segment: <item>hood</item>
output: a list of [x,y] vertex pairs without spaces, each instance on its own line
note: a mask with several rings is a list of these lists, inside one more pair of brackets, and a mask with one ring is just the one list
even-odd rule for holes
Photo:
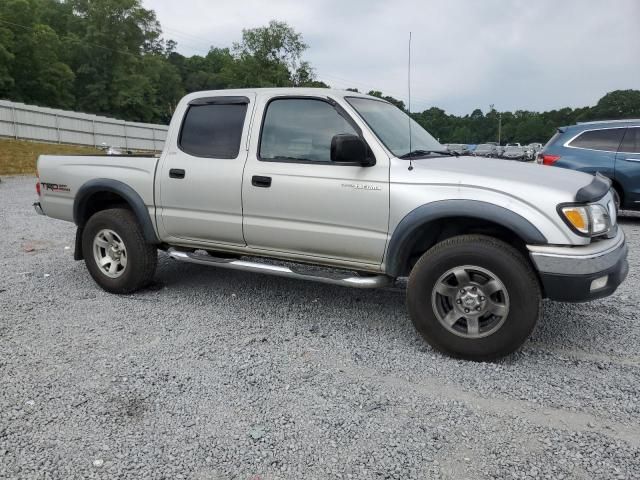
[[592,175],[561,168],[531,163],[510,162],[502,160],[482,157],[462,156],[458,157],[442,157],[413,160],[413,171],[408,171],[408,161],[395,159],[392,170],[392,180],[402,183],[445,184],[488,189],[506,193],[514,197],[522,199],[528,203],[536,203],[544,198],[544,203],[551,201],[557,203],[575,201],[577,191],[590,184],[593,179]]

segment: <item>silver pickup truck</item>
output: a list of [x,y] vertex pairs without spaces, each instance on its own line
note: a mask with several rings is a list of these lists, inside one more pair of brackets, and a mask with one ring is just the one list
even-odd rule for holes
[[408,276],[407,303],[409,314],[418,331],[434,347],[453,356],[476,360],[490,360],[514,351],[527,339],[540,315],[542,297],[562,301],[585,301],[610,295],[627,276],[627,249],[607,179],[562,169],[461,156],[449,151],[403,112],[384,100],[352,92],[323,89],[245,89],[192,93],[180,101],[171,122],[163,153],[159,157],[109,156],[41,156],[38,161],[38,199],[34,208],[40,213],[77,224],[75,260],[84,259],[91,275],[102,288],[112,293],[129,293],[148,285],[154,276],[159,248],[177,261],[257,272],[360,288],[382,288],[400,277]]

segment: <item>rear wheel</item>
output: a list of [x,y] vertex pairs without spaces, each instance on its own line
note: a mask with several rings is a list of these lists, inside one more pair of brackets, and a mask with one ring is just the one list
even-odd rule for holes
[[157,263],[157,249],[145,241],[142,231],[133,213],[126,209],[115,208],[98,212],[89,219],[83,231],[82,246],[86,265],[93,279],[106,291],[120,294],[133,292],[148,285],[153,278]]
[[407,300],[409,312],[414,325],[427,342],[437,349],[452,356],[479,361],[493,360],[517,350],[531,333],[541,312],[541,293],[538,281],[530,265],[518,251],[504,242],[483,235],[462,235],[441,242],[425,253],[414,267],[410,275],[407,290]]

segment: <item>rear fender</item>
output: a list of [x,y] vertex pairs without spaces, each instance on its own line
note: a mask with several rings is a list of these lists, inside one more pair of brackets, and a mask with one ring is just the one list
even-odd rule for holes
[[160,244],[152,221],[147,208],[139,194],[132,188],[126,184],[117,180],[100,178],[91,180],[82,185],[78,191],[75,198],[73,208],[73,218],[79,230],[83,228],[88,219],[87,212],[90,212],[90,198],[95,194],[106,192],[112,193],[117,195],[125,201],[136,217],[142,229],[145,240],[151,244]]

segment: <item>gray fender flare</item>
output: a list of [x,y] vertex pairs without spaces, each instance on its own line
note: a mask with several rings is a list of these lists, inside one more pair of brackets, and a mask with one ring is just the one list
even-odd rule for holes
[[73,212],[73,219],[79,229],[84,229],[84,220],[88,205],[87,201],[93,194],[103,192],[108,192],[116,194],[125,200],[135,215],[142,229],[146,241],[151,244],[158,244],[160,243],[147,208],[139,194],[135,190],[125,183],[111,179],[98,178],[85,182],[79,189],[74,199]]
[[500,206],[482,201],[456,199],[433,202],[420,206],[408,213],[399,223],[393,233],[388,245],[385,256],[385,270],[388,275],[395,277],[399,275],[403,267],[409,259],[411,244],[417,232],[430,222],[450,217],[466,217],[487,220],[502,226],[512,231],[528,244],[548,244],[546,237],[530,222],[519,214]]

